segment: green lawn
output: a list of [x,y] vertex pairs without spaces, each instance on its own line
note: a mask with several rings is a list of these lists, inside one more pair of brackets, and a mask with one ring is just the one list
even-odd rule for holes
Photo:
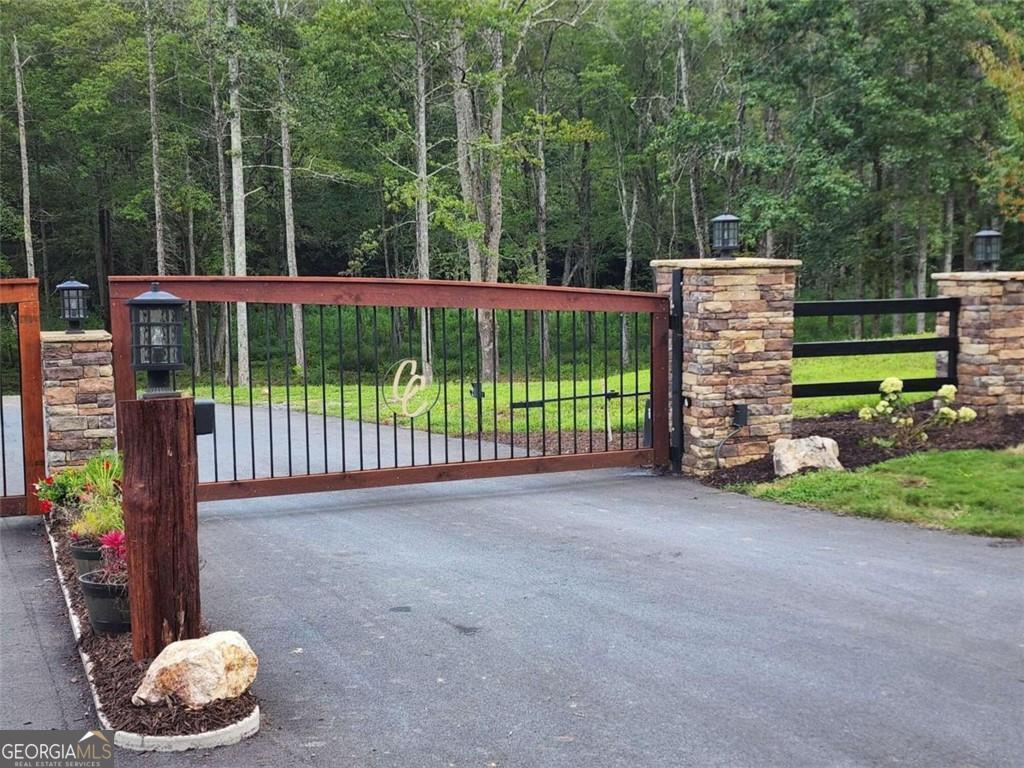
[[[893,375],[903,379],[935,377],[935,352],[916,352],[882,355],[812,358],[801,358],[794,360],[793,380],[795,384],[865,380],[881,380]],[[801,398],[794,401],[794,416],[799,417],[811,417],[857,410],[864,405],[873,405],[879,399],[874,394],[821,398]],[[908,401],[916,402],[928,399],[930,393],[916,393],[906,395]]]
[[851,472],[821,471],[761,484],[737,486],[732,489],[763,499],[815,507],[852,515],[916,523],[925,526],[999,537],[1024,537],[1024,450],[1020,448],[1001,451],[970,450],[943,452],[926,452],[887,461]]

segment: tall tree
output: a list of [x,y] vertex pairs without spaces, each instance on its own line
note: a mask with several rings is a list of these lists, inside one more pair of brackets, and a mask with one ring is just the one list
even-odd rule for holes
[[158,275],[166,275],[167,269],[164,236],[163,194],[162,190],[158,109],[156,71],[154,60],[153,16],[149,0],[144,0],[144,19],[150,127],[150,139],[151,149],[156,263]]
[[35,277],[35,266],[31,222],[31,199],[26,127],[25,120],[25,107],[23,77],[23,67],[25,62],[20,57],[18,46],[17,35],[12,37],[12,52],[14,63],[20,163],[21,170],[22,208],[24,247],[26,266],[27,277]]
[[[239,55],[241,43],[238,25],[237,0],[227,0],[227,24],[229,49],[228,62],[229,77],[232,201],[234,275],[243,276],[247,275],[246,240],[246,209],[244,180]],[[235,369],[238,384],[246,387],[249,383],[249,350],[247,304],[242,302],[237,305],[236,315],[237,321],[237,365]]]

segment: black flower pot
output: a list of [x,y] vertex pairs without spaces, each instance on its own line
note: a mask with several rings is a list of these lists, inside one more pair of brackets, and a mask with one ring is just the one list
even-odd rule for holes
[[99,570],[79,576],[79,582],[83,592],[92,628],[96,633],[124,633],[130,631],[130,613],[128,597],[128,589],[126,584],[108,584],[103,582],[103,575]]
[[101,550],[98,547],[90,543],[70,544],[70,552],[75,564],[77,576],[81,576],[87,573],[97,570],[103,566]]

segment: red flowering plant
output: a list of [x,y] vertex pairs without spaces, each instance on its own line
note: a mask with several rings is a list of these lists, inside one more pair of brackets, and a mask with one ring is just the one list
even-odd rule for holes
[[83,478],[80,470],[73,468],[68,468],[58,473],[47,476],[33,486],[40,504],[40,510],[45,513],[57,512],[68,517],[74,516],[80,504],[80,497],[83,486]]
[[126,538],[124,532],[120,530],[113,530],[99,537],[100,548],[104,563],[104,567],[101,570],[103,582],[109,584],[127,584],[127,555]]

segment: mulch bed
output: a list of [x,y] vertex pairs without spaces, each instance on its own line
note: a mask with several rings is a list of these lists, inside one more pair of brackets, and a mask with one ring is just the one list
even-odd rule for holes
[[72,607],[77,615],[82,633],[79,645],[89,656],[93,664],[92,673],[102,708],[114,729],[143,734],[164,736],[193,734],[220,728],[242,720],[249,716],[258,702],[250,691],[233,700],[215,702],[195,712],[174,703],[159,705],[136,706],[131,703],[131,697],[141,682],[151,660],[136,663],[132,658],[130,634],[97,634],[92,631],[84,599],[76,577],[75,567],[61,523],[53,522],[52,529],[58,555],[58,564],[70,593]]
[[[870,437],[882,434],[882,424],[860,420],[855,412],[820,418],[795,420],[793,424],[793,437],[804,437],[816,435],[833,438],[839,444],[839,460],[847,470],[854,469],[924,450],[1001,449],[1024,443],[1024,414],[979,418],[972,422],[949,428],[937,427],[928,431],[929,439],[923,446],[887,452],[872,442]],[[705,478],[706,483],[719,487],[738,483],[767,482],[775,479],[772,456],[735,467],[720,470]],[[931,411],[930,403],[921,403],[917,409]]]

